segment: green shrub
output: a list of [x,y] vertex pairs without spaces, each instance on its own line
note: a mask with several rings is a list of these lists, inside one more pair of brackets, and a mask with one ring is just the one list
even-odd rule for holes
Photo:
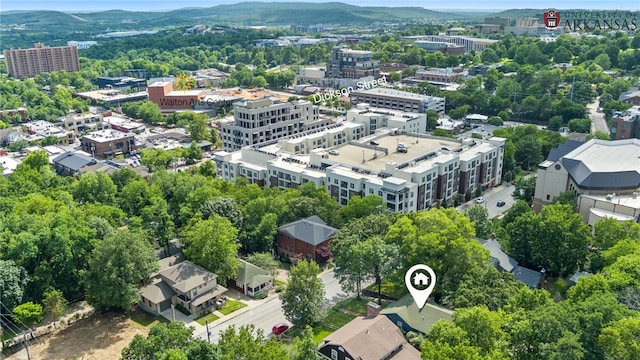
[[267,297],[268,295],[267,291],[260,291],[253,296],[258,299],[263,299]]
[[187,316],[191,315],[190,311],[186,308],[180,303],[179,302],[176,306],[175,304],[175,308],[182,313]]

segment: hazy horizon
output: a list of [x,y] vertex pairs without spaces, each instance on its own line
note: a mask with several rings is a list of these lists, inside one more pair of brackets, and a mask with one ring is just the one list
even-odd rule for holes
[[[616,6],[612,8],[609,2],[591,0],[537,1],[527,0],[519,1],[514,8],[514,1],[500,0],[485,0],[480,7],[477,1],[469,0],[456,0],[435,4],[427,4],[423,1],[409,0],[400,0],[394,1],[393,6],[389,6],[389,1],[383,0],[371,0],[366,2],[350,0],[339,1],[340,2],[358,6],[399,7],[419,7],[439,11],[499,11],[511,9],[544,9],[548,8],[565,9],[621,10],[633,10],[640,11],[640,0],[621,0],[616,2]],[[0,5],[0,11],[25,10],[51,10],[69,12],[78,12],[116,10],[141,11],[167,11],[184,8],[203,7],[211,7],[224,4],[237,4],[245,1],[223,0],[212,1],[202,0],[190,0],[183,2],[160,0],[131,2],[133,1],[116,0],[101,4],[90,3],[85,0],[47,1],[38,0],[26,2],[22,0],[1,0]],[[331,1],[296,0],[272,0],[263,2],[295,2],[326,3]]]

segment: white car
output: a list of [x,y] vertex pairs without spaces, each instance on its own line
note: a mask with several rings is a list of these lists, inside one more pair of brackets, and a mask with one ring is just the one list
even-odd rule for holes
[[333,150],[329,150],[329,154],[334,155],[339,155],[339,151],[335,149],[331,149]]
[[482,197],[480,197],[476,199],[475,202],[477,204],[481,204],[485,202],[485,199]]

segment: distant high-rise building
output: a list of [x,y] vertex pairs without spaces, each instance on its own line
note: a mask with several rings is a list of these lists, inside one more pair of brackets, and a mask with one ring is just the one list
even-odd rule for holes
[[34,48],[26,49],[4,50],[5,61],[8,74],[14,78],[27,77],[32,77],[38,74],[54,71],[59,71],[63,70],[69,72],[80,71],[78,52],[78,48],[74,46],[45,47],[43,43],[35,43]]
[[378,61],[372,58],[373,53],[369,51],[353,50],[344,46],[337,46],[333,48],[331,56],[328,62],[326,76],[333,78],[351,78],[356,79],[368,77],[378,78],[380,73]]

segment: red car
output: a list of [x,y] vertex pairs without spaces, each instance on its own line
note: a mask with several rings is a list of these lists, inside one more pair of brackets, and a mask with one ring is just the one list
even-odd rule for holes
[[275,325],[274,325],[272,329],[272,333],[276,335],[280,334],[284,332],[289,329],[289,325],[284,323],[279,323]]

